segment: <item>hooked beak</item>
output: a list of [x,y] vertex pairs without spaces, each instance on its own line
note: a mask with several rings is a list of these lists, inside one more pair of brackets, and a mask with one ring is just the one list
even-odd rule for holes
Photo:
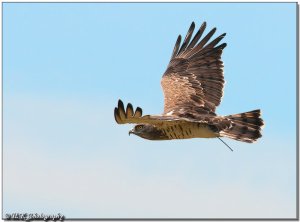
[[132,130],[130,130],[128,134],[129,134],[130,137],[130,134],[134,134],[134,131]]

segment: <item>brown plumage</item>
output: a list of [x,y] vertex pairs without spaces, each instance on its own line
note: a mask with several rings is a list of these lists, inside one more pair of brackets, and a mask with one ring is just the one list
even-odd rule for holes
[[161,83],[164,95],[164,113],[161,115],[148,115],[142,116],[142,109],[138,107],[135,111],[130,103],[126,106],[126,112],[123,103],[120,99],[114,113],[116,122],[120,124],[131,123],[138,124],[129,133],[133,133],[145,139],[158,140],[198,138],[207,138],[226,137],[245,142],[252,143],[261,137],[261,129],[264,124],[260,116],[260,110],[256,110],[249,112],[239,114],[224,116],[217,116],[215,113],[216,107],[220,104],[223,93],[224,84],[223,65],[221,58],[223,50],[227,43],[217,44],[225,37],[225,33],[209,42],[216,30],[215,27],[202,38],[206,27],[205,21],[201,26],[193,38],[192,37],[195,26],[193,21],[182,44],[181,43],[181,36],[178,37],[173,50],[169,64],[162,78]]

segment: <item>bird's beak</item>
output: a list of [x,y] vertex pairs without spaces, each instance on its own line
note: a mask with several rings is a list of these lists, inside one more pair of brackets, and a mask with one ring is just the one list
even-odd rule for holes
[[129,133],[129,137],[130,135],[130,134],[134,134],[133,130],[130,130]]

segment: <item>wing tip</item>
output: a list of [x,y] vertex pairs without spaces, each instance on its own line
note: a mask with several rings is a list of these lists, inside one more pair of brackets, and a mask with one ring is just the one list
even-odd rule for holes
[[126,118],[134,116],[133,115],[133,107],[131,103],[128,103],[127,106],[125,116],[126,114]]
[[122,107],[124,111],[124,105],[122,100],[120,98],[118,101],[118,105],[117,106],[118,110],[122,109]]
[[179,41],[179,45],[180,44],[182,37],[180,33],[177,38],[177,45]]
[[125,113],[124,104],[122,101],[122,100],[119,99],[118,102],[118,109],[124,113]]
[[142,117],[142,108],[138,107],[136,108],[135,113],[132,104],[130,103],[127,104],[126,111],[125,111],[124,107],[124,103],[119,98],[118,102],[118,106],[114,108],[114,115],[115,121],[119,124],[129,123],[128,122],[128,120],[134,117],[137,118]]
[[220,48],[223,49],[227,46],[227,43],[223,43],[219,46],[223,46]]
[[193,27],[194,30],[195,27],[195,22],[193,20],[190,27]]
[[134,114],[134,117],[141,117],[142,115],[142,109],[139,107],[137,107]]
[[117,107],[115,107],[114,112],[114,116],[115,120],[119,125],[121,123],[121,119],[119,115],[119,111]]

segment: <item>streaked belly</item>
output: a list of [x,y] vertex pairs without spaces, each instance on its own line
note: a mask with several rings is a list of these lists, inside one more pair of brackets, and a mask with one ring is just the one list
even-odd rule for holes
[[164,133],[168,136],[169,139],[180,139],[199,138],[213,138],[219,136],[209,128],[207,124],[195,123],[188,123],[186,124],[180,124],[171,126],[167,126],[162,129]]

